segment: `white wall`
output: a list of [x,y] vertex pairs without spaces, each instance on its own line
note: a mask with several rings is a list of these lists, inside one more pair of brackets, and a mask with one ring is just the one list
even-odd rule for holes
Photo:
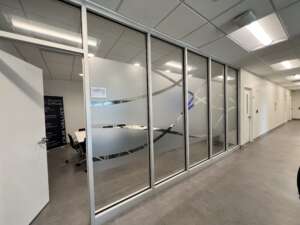
[[[253,117],[252,121],[253,129],[252,137],[255,138],[286,122],[291,119],[291,91],[280,86],[252,74],[244,70],[241,70],[241,86],[240,90],[241,102],[240,100],[241,108],[241,144],[245,144],[246,140],[245,136],[244,123],[244,101],[243,94],[244,88],[252,88],[252,113]],[[258,113],[255,111],[258,110]]]
[[82,82],[78,81],[74,81],[52,80],[44,80],[44,94],[50,96],[62,96],[64,103],[65,120],[66,132],[71,133],[80,128],[86,127],[85,126],[84,100],[83,93],[83,86]]
[[296,90],[298,91],[292,91],[292,118],[295,119],[300,119],[300,108],[299,110],[300,104],[300,90]]

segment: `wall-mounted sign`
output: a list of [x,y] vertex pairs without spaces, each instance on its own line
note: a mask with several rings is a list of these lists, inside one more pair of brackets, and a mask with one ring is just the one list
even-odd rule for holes
[[106,88],[100,87],[91,87],[91,98],[105,98],[107,97],[106,92]]

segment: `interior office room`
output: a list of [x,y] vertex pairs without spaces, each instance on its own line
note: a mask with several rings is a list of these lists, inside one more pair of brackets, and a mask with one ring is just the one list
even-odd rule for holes
[[297,189],[297,174],[300,164],[300,29],[298,25],[300,0],[151,0],[0,0],[0,131],[2,156],[0,162],[0,225],[124,225],[145,224],[149,225],[246,224],[299,225],[300,215],[299,193]]

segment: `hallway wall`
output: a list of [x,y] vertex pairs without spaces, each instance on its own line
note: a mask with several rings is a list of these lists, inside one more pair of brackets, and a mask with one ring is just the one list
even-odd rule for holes
[[244,97],[243,93],[245,88],[249,88],[252,89],[252,135],[253,139],[262,135],[274,128],[286,122],[291,119],[291,92],[287,89],[280,86],[257,76],[242,69],[240,74],[241,80],[240,97],[241,111],[241,117],[240,121],[241,125],[241,130],[240,135],[241,139],[240,143],[245,145],[246,141],[245,135],[244,108]]
[[300,119],[300,108],[299,110],[300,104],[300,90],[296,90],[298,91],[293,91],[291,92],[292,100],[292,118],[295,119]]

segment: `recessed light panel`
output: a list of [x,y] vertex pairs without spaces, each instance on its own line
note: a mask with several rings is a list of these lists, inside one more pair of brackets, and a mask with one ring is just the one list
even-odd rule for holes
[[277,43],[288,39],[287,35],[284,30],[276,14],[274,13],[255,21],[235,31],[228,35],[228,37],[243,48],[248,51],[252,51],[260,49]]
[[295,74],[297,75],[291,75],[286,77],[287,80],[291,81],[295,81],[300,80],[300,74]]
[[281,61],[281,62],[270,65],[274,70],[288,70],[300,67],[300,59],[291,59],[293,60],[289,60]]

